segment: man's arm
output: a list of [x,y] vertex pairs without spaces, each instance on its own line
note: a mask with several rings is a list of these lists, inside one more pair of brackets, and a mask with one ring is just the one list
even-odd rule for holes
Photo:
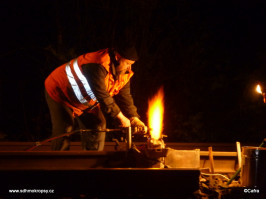
[[86,64],[82,66],[82,68],[84,75],[87,79],[90,86],[95,96],[99,102],[101,106],[101,110],[106,114],[112,118],[114,119],[118,119],[120,122],[120,126],[124,127],[128,127],[132,124],[128,118],[124,116],[120,109],[108,92],[107,93],[105,82],[105,78],[107,74],[107,72],[104,67],[98,64]]
[[135,107],[134,103],[130,90],[130,82],[128,82],[119,92],[115,97],[116,102],[117,102],[120,107],[122,111],[130,120],[131,126],[140,128],[144,131],[146,126],[145,125],[139,118],[139,114],[138,116],[136,105]]
[[137,117],[139,118],[139,114],[138,116],[136,105],[135,107],[134,103],[130,90],[130,80],[119,92],[114,98],[117,103],[122,111],[128,118]]
[[86,77],[91,88],[95,96],[99,102],[101,106],[102,111],[109,116],[113,118],[118,117],[116,116],[120,113],[120,109],[108,92],[107,93],[105,82],[105,78],[108,72],[100,64],[96,64],[90,63],[91,64],[86,64],[82,65],[82,69],[85,77]]

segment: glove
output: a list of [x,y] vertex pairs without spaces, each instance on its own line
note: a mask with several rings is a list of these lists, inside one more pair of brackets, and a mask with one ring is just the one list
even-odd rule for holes
[[132,127],[145,127],[145,124],[137,117],[132,117],[131,119],[130,117],[130,122]]
[[131,118],[130,119],[131,127],[134,127],[134,133],[146,133],[147,129],[146,125],[137,117],[133,117]]

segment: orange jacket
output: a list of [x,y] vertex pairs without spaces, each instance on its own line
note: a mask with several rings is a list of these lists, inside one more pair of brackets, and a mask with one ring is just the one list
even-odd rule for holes
[[96,105],[97,101],[97,97],[93,93],[84,75],[83,77],[82,65],[90,63],[100,64],[107,72],[107,75],[104,80],[107,92],[112,96],[118,94],[120,89],[123,88],[133,75],[132,71],[129,73],[124,75],[121,81],[115,80],[110,70],[111,63],[109,54],[108,49],[104,49],[96,52],[89,53],[82,55],[77,58],[70,61],[57,68],[49,75],[45,81],[45,87],[50,97],[57,102],[61,103],[65,105],[73,110],[73,114],[78,116],[82,114],[85,110],[87,111],[91,108]]

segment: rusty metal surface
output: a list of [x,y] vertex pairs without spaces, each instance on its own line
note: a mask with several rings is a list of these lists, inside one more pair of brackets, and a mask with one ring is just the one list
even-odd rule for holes
[[[5,141],[7,142],[0,142],[0,152],[3,151],[25,151],[30,148],[34,146],[37,143],[31,142],[11,142]],[[51,143],[49,142],[37,147],[34,151],[51,151]],[[70,151],[82,151],[81,144],[80,142],[71,142]],[[116,143],[114,142],[106,142],[105,145],[104,150],[108,150],[107,151],[111,150],[115,150],[116,147]],[[122,144],[120,145],[124,145],[126,144]]]
[[[209,146],[213,146],[213,151],[236,151],[236,147],[235,143],[170,143],[166,142],[166,147],[169,147],[175,149],[184,150],[188,150],[199,149],[202,151],[207,151]],[[7,141],[3,142],[0,142],[0,151],[24,151],[35,145],[35,143],[33,142],[12,142]],[[71,142],[71,145],[70,150],[73,151],[80,151],[81,149],[80,145],[81,146],[80,142]],[[47,143],[37,148],[36,151],[49,151],[51,150],[50,143]],[[105,150],[109,151],[110,150],[114,150],[115,146],[116,146],[115,142],[106,142],[104,151]],[[133,142],[137,145],[139,145],[143,144],[143,142]],[[253,146],[253,144],[243,144],[241,145],[249,146]],[[126,145],[121,142],[120,145]]]
[[[103,167],[119,167],[124,164],[123,153],[119,152],[121,149],[125,149],[127,146],[122,142],[118,147],[115,142],[106,142],[105,147],[103,152],[94,152],[96,151],[89,152],[82,151],[80,147],[80,142],[71,142],[71,151],[65,152],[50,152],[50,143],[40,146],[34,151],[30,153],[25,151],[34,145],[36,143],[30,142],[0,142],[0,169],[52,169],[58,169],[62,170],[73,169],[86,169],[92,167],[96,168]],[[215,172],[223,173],[234,173],[238,166],[236,148],[234,143],[217,143],[213,144],[207,143],[166,143],[166,146],[176,149],[183,150],[191,150],[195,148],[200,149],[200,168],[208,171],[210,167],[208,152],[204,150],[212,145],[214,150],[213,154],[214,156],[214,162]],[[141,145],[144,143],[134,143],[137,145]],[[64,163],[70,163],[67,165]],[[53,165],[50,164],[52,161]]]
[[13,151],[0,152],[0,170],[82,170],[92,168],[115,167],[121,167],[125,166],[126,159],[126,152],[118,151],[113,152],[107,151],[98,152],[96,151],[55,151],[43,151],[31,152]]

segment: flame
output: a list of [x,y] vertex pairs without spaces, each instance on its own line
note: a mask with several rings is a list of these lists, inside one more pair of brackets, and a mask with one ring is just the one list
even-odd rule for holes
[[150,132],[151,138],[157,140],[161,138],[163,126],[163,118],[164,108],[163,104],[164,94],[163,88],[161,87],[153,98],[148,101],[148,122],[149,128],[151,128]]
[[262,94],[261,86],[258,84],[256,88],[256,90],[258,93]]

